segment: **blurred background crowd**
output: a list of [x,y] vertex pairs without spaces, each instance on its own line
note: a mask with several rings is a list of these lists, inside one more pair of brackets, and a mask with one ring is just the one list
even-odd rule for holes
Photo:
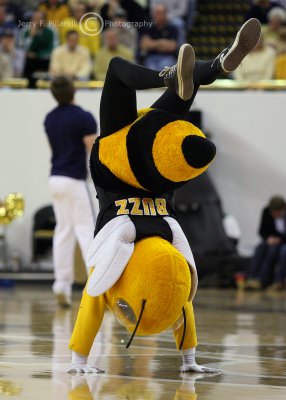
[[186,41],[192,43],[200,59],[212,59],[232,41],[239,26],[248,18],[257,17],[263,25],[263,33],[260,43],[231,78],[250,82],[268,79],[286,79],[286,1],[254,0],[227,1],[219,0],[215,2],[207,0],[76,0],[17,1],[0,0],[0,79],[26,77],[30,82],[30,87],[34,86],[37,79],[49,79],[58,75],[67,75],[79,80],[104,80],[110,59],[116,55],[158,70],[175,63],[179,46]]

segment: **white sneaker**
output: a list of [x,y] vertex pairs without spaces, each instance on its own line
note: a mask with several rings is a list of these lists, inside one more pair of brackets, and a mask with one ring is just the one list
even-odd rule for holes
[[193,78],[193,74],[195,63],[195,55],[193,47],[189,44],[184,44],[180,47],[177,64],[171,67],[166,67],[158,74],[164,78],[165,86],[172,88],[176,92],[179,97],[185,101],[191,98],[193,94],[194,89]]
[[72,287],[70,283],[69,282],[61,281],[55,281],[53,285],[53,292],[55,295],[57,303],[60,307],[67,308],[71,306],[72,304],[72,300],[71,296],[72,292]]
[[255,18],[251,18],[243,24],[241,28],[237,34],[235,40],[232,45],[221,52],[219,56],[220,65],[223,71],[227,73],[234,71],[241,63],[244,58],[255,48],[258,43],[260,39],[261,33],[261,25],[259,21]]

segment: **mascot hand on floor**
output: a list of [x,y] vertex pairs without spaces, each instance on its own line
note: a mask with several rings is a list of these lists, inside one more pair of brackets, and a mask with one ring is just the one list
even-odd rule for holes
[[192,300],[197,288],[197,274],[194,259],[186,237],[177,221],[173,205],[173,196],[176,189],[205,171],[215,156],[215,147],[203,134],[199,129],[190,123],[163,111],[147,109],[138,113],[138,118],[134,123],[111,135],[97,139],[92,151],[90,164],[92,176],[98,194],[100,209],[94,239],[90,247],[87,259],[87,264],[91,271],[82,299],[76,323],[69,347],[73,351],[71,372],[79,373],[90,372],[104,372],[100,369],[87,364],[87,359],[94,340],[101,326],[105,311],[107,306],[130,333],[131,337],[126,347],[129,347],[134,336],[157,334],[171,328],[174,334],[177,349],[181,350],[183,358],[182,372],[216,372],[216,370],[195,364],[195,349],[197,342]]

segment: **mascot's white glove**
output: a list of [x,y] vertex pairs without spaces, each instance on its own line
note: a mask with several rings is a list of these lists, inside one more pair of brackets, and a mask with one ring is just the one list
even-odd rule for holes
[[71,367],[67,372],[70,374],[77,374],[98,373],[102,373],[106,372],[104,370],[94,366],[88,366],[87,361],[88,357],[83,356],[75,352],[72,352],[72,363]]
[[197,364],[195,360],[195,348],[185,350],[181,351],[183,358],[183,365],[180,367],[180,371],[184,373],[190,372],[199,373],[221,373],[221,371],[217,369],[207,367],[203,366]]

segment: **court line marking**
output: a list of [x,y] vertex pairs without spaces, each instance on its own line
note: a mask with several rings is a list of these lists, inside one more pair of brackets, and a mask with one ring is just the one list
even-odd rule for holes
[[[17,339],[21,340],[23,339],[28,340],[51,341],[55,341],[59,343],[68,343],[70,339],[56,339],[56,341],[54,337],[46,337],[30,335],[14,335],[12,336],[8,334],[0,334],[0,338]],[[285,348],[285,345],[273,344],[255,345],[257,344],[250,345],[246,344],[236,345],[231,345],[227,346],[221,343],[199,342],[199,346],[212,346],[221,347],[225,348],[230,347],[234,349],[247,348],[275,347]],[[136,336],[136,340],[150,341],[154,341],[154,338],[158,342],[163,342],[175,344],[174,340],[168,338],[168,336],[164,337],[158,335],[153,335],[148,337],[148,336],[144,337]],[[122,336],[126,336],[129,338],[128,332],[121,333]],[[171,349],[170,347],[170,351],[176,351],[176,349]],[[104,344],[104,342],[94,342],[97,343]],[[106,332],[102,332],[103,335]]]
[[[199,383],[208,384],[234,386],[264,387],[271,388],[280,388],[285,390],[285,386],[278,386],[259,384],[247,384],[239,383],[217,382],[206,382],[201,380],[196,380],[196,384]],[[110,377],[122,379],[143,380],[150,380],[150,378],[146,377],[135,376],[131,377],[127,375],[113,375],[105,373],[101,375],[99,374],[88,374],[83,376],[87,378],[93,376],[105,378]],[[232,373],[228,371],[222,371],[222,375],[227,376],[239,376],[259,378],[269,378],[280,379],[284,377],[282,377],[259,375],[253,375],[237,373],[234,372]],[[60,372],[67,373],[66,369],[70,369],[70,364],[60,363],[62,364],[58,363],[53,366],[55,367],[48,370],[52,374],[56,372]],[[158,378],[154,379],[151,379],[160,382],[182,382],[182,378],[181,380],[175,379],[171,379]],[[42,363],[27,363],[24,365],[43,367],[47,368],[47,365]],[[7,363],[11,365],[11,366],[15,365],[22,366],[22,363]],[[212,375],[206,375],[206,378],[210,378]],[[61,368],[65,368],[65,370],[61,372]],[[0,368],[2,363],[0,361]]]
[[[265,361],[269,360],[280,361],[285,361],[285,358],[269,357],[262,357],[254,355],[233,354],[228,352],[218,353],[205,352],[199,349],[196,353],[199,357],[211,359],[218,359],[222,357],[227,357],[232,358],[249,360],[253,359]],[[45,341],[56,343],[62,343],[68,345],[69,340],[49,338],[45,338],[36,336],[19,336],[1,335],[0,333],[0,338],[6,338],[14,340],[28,341],[32,340]],[[169,354],[163,354],[159,351],[164,351],[173,352],[178,355],[178,350],[169,348],[161,347],[154,347],[134,345],[131,347],[134,348],[144,350],[152,350],[156,349],[160,352],[156,354],[160,356],[165,355],[171,355]],[[109,344],[106,342],[95,342],[94,347],[105,346]],[[114,347],[119,348],[125,348],[125,344],[113,344]],[[257,346],[247,346],[254,348]],[[222,345],[221,347],[228,348]],[[138,337],[143,340],[144,338]],[[233,347],[231,344],[229,347]],[[284,347],[283,345],[278,347]],[[18,345],[22,346],[20,343]],[[209,345],[212,346],[212,344]]]
[[[279,379],[286,380],[285,376],[255,374],[238,372],[234,371],[223,370],[223,375],[240,376],[246,377],[263,378]],[[48,366],[53,367],[65,365],[67,364],[63,363],[53,363],[53,360],[49,358],[50,362],[44,363],[43,362],[37,363],[29,362],[31,363],[10,362],[12,361],[4,362],[0,362],[0,366],[4,367],[8,365],[43,366],[47,367]],[[212,365],[218,368],[223,368],[224,366],[228,366],[232,365],[236,366],[240,364],[245,364],[241,359],[241,361],[229,360],[229,361],[213,363],[207,363],[208,366]],[[112,355],[91,356],[92,357],[100,360],[101,357],[117,357],[120,355],[116,354]],[[138,357],[142,357],[142,355],[136,355],[131,356],[127,354],[119,356],[122,357],[131,358],[136,356]],[[66,355],[58,355],[57,353],[57,357],[69,357]],[[257,360],[248,361],[253,363],[258,361]],[[169,356],[169,353],[164,355]],[[145,357],[150,355],[143,355]],[[27,357],[22,355],[21,357]],[[18,356],[14,356],[15,358]]]
[[[281,389],[285,390],[285,386],[276,386],[260,384],[248,384],[238,383],[232,384],[234,383],[220,382],[211,382],[203,381],[203,378],[195,381],[195,384],[201,384],[227,386],[240,386],[245,387],[247,386],[252,388],[257,387],[265,387],[273,389]],[[183,379],[177,380],[179,379],[173,379],[155,378],[157,379],[152,379],[152,381],[159,382],[177,382],[182,383]],[[151,379],[148,377],[136,377],[126,376],[124,375],[124,378],[128,380],[141,380],[148,381]],[[117,378],[121,379],[123,376],[121,375],[116,375],[106,374],[107,373],[100,375],[100,378]],[[211,378],[211,375],[208,375],[207,378]],[[184,380],[187,382],[188,380],[189,379]],[[191,378],[190,381],[192,381]],[[217,376],[219,375],[214,375]]]

